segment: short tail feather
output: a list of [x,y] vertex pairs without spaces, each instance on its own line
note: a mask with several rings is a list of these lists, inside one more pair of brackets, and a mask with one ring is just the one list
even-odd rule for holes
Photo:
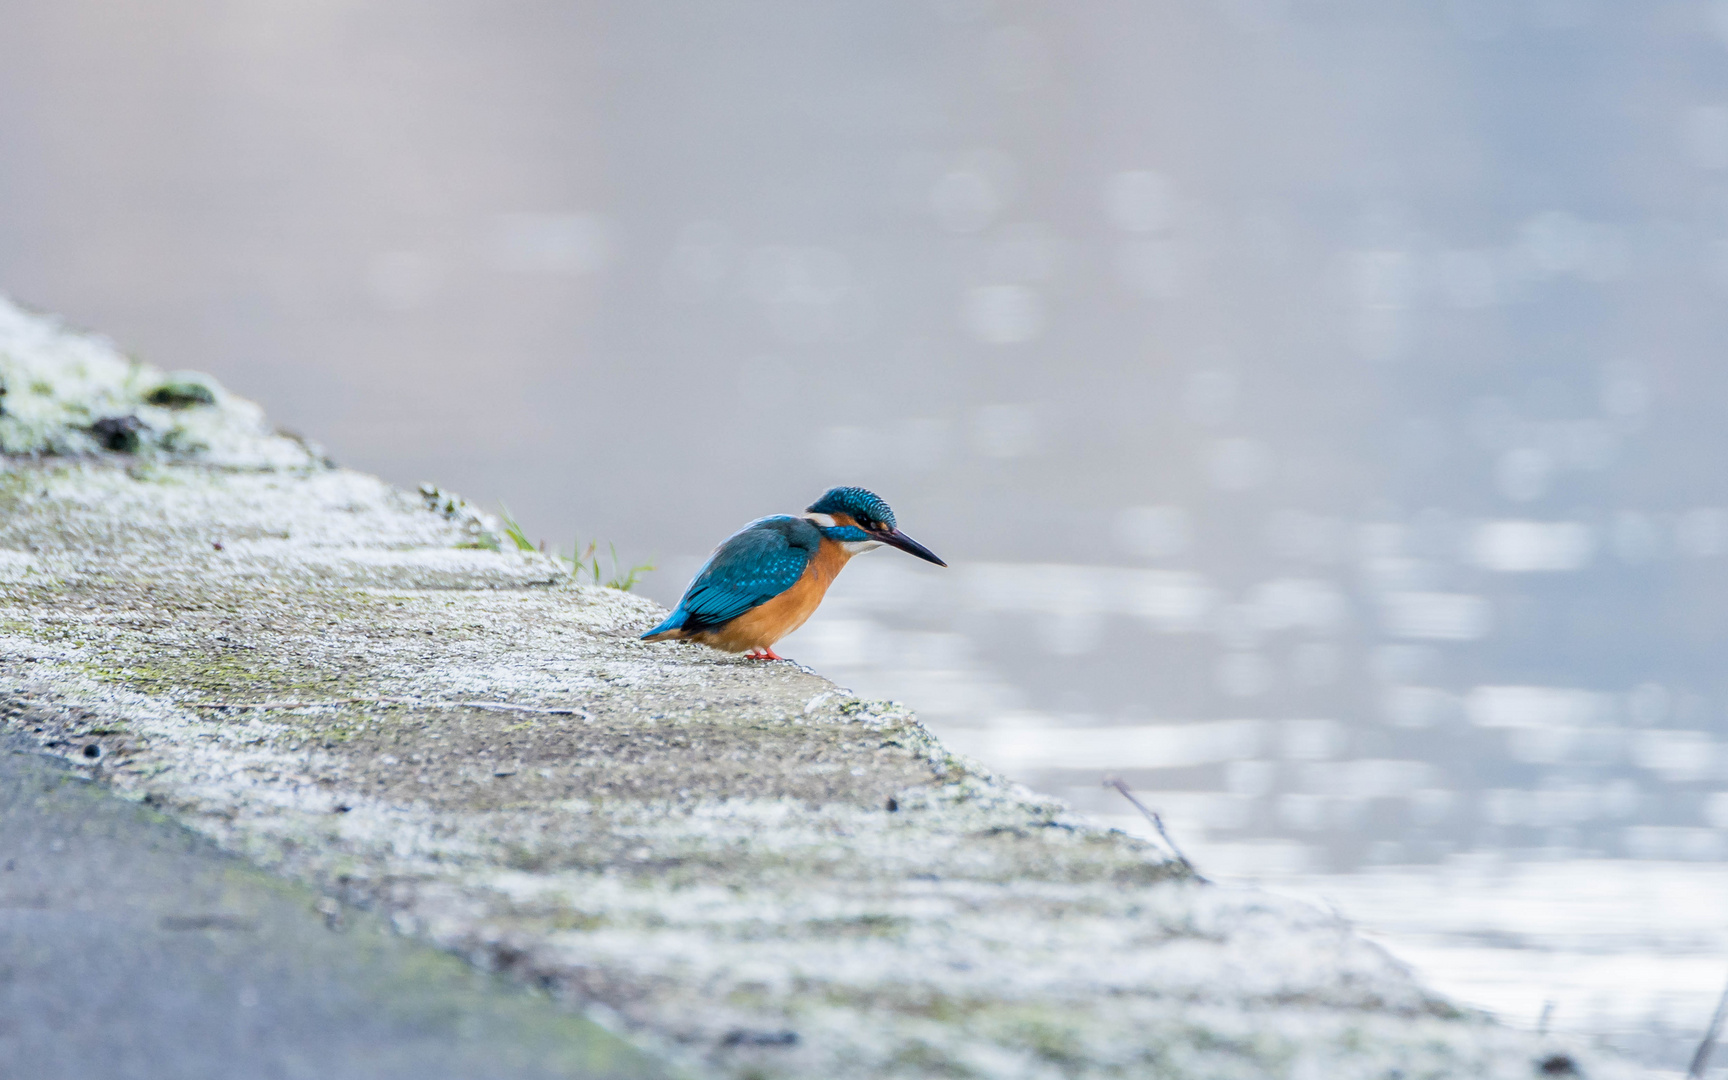
[[639,636],[644,640],[658,640],[662,637],[673,633],[682,629],[688,618],[688,613],[680,606],[670,614],[667,619],[655,627]]

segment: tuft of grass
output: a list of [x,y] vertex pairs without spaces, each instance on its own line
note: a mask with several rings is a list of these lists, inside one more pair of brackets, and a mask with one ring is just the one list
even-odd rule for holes
[[506,537],[513,542],[518,550],[529,551],[537,550],[536,545],[531,542],[521,526],[510,513],[506,505],[500,502],[500,516],[503,524]]
[[[642,563],[625,566],[618,555],[615,544],[608,543],[610,569],[604,569],[597,555],[599,541],[592,541],[584,548],[576,537],[570,554],[558,553],[556,557],[561,561],[570,563],[576,582],[626,591],[632,590],[645,574],[658,569],[653,563]],[[545,551],[545,543],[537,545],[530,541],[525,531],[501,501],[500,515],[505,535],[520,551]]]
[[608,543],[610,570],[604,572],[596,553],[599,541],[592,541],[583,549],[578,536],[573,542],[572,554],[566,556],[560,553],[559,558],[570,562],[574,575],[579,583],[586,579],[595,585],[626,591],[630,591],[646,573],[654,571],[657,567],[651,563],[633,564],[625,568],[618,555],[615,544]]

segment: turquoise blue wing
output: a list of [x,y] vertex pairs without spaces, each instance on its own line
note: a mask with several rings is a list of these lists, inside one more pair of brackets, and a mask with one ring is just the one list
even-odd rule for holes
[[696,576],[673,615],[683,614],[682,628],[688,631],[721,625],[770,600],[790,588],[804,573],[820,539],[814,528],[800,518],[776,517],[755,522],[723,542]]

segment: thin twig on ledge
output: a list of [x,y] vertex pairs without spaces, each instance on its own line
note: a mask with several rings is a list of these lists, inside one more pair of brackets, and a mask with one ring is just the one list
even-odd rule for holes
[[1687,1072],[1687,1080],[1702,1080],[1708,1067],[1714,1046],[1721,1033],[1725,1019],[1728,1019],[1728,987],[1725,987],[1714,1014]]
[[1196,868],[1171,837],[1158,813],[1150,809],[1139,800],[1124,781],[1116,777],[1108,777],[1103,782],[1104,786],[1114,788],[1149,820],[1165,843],[1183,867],[1191,873],[1195,879],[1204,882],[1208,881]]
[[351,704],[392,704],[420,708],[465,708],[546,715],[569,715],[591,720],[592,716],[587,710],[579,708],[548,708],[493,701],[443,701],[398,697],[352,697],[325,701],[214,702],[192,702],[184,704],[194,708],[237,709],[266,709],[273,710],[334,707]]

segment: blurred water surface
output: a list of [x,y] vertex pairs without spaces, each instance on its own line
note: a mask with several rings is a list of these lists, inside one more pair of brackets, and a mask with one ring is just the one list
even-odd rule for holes
[[597,535],[664,566],[645,588],[669,602],[711,544],[751,517],[800,508],[833,482],[873,486],[952,571],[879,552],[848,570],[819,617],[782,649],[864,692],[907,700],[961,750],[1118,824],[1141,827],[1101,777],[1117,773],[1164,813],[1203,866],[1326,895],[1457,994],[1529,1024],[1553,998],[1553,1023],[1608,1033],[1669,1066],[1707,1017],[1728,918],[1719,873],[1728,852],[1728,484],[1722,353],[1728,319],[1728,4],[1703,0],[1180,0],[630,3],[168,0],[137,9],[83,0],[12,0],[0,38],[0,289],[104,331],[156,363],[208,370],[350,465],[511,505],[530,533],[562,548]]

